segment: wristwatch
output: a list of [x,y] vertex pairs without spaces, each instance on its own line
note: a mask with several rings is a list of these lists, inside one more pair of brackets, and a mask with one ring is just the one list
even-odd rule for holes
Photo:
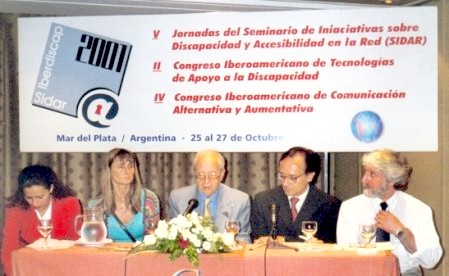
[[406,236],[406,228],[401,228],[397,233],[397,235],[396,235],[399,240],[403,240]]

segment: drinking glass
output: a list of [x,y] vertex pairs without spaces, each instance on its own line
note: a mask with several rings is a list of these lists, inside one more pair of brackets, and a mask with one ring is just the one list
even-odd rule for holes
[[363,247],[366,248],[371,247],[370,243],[374,236],[375,236],[376,230],[375,224],[361,224],[359,228],[359,234],[363,241]]
[[239,233],[240,229],[240,222],[238,221],[233,220],[229,220],[225,222],[225,228],[228,233],[232,233],[234,236],[234,241],[236,236]]
[[317,221],[303,221],[301,225],[301,230],[303,234],[304,234],[306,238],[305,242],[309,242],[312,240],[318,229],[318,225]]
[[50,219],[42,219],[40,220],[40,224],[37,228],[37,229],[43,238],[44,240],[44,244],[41,248],[45,250],[48,249],[49,249],[48,242],[48,238],[52,231],[53,227],[53,226]]

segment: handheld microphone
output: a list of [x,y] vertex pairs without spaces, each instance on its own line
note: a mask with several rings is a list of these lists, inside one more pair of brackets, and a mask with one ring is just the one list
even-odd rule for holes
[[270,207],[271,211],[271,219],[272,225],[271,232],[271,236],[273,240],[276,240],[277,236],[277,216],[276,211],[277,213],[277,207],[275,203],[272,203]]
[[190,213],[196,208],[198,207],[198,203],[199,204],[197,199],[193,198],[188,201],[188,205],[183,214],[183,216],[184,216]]

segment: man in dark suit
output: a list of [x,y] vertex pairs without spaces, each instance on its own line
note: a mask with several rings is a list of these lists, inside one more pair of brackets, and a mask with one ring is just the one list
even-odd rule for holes
[[[300,147],[294,147],[283,153],[279,161],[277,176],[279,182],[278,186],[272,189],[258,193],[254,199],[251,216],[252,235],[254,239],[264,236],[272,235],[273,230],[277,231],[276,235],[284,236],[286,241],[298,240],[299,235],[301,235],[301,225],[302,221],[310,220],[317,221],[318,225],[318,230],[315,236],[316,238],[325,242],[332,243],[336,242],[336,227],[341,201],[334,197],[322,192],[315,187],[316,182],[321,170],[321,160],[320,155],[308,149]],[[272,207],[275,203],[276,211],[276,224],[273,228],[272,218]]]

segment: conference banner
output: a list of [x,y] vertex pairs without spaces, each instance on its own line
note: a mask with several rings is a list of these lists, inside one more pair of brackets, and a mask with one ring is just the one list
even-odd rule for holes
[[321,152],[356,152],[388,147],[398,151],[436,151],[438,147],[438,120],[437,7],[355,9],[260,12],[232,12],[188,14],[19,18],[20,149],[24,152],[103,152],[119,146],[139,152],[193,152],[208,148],[226,152],[281,152],[293,146],[305,146]]

